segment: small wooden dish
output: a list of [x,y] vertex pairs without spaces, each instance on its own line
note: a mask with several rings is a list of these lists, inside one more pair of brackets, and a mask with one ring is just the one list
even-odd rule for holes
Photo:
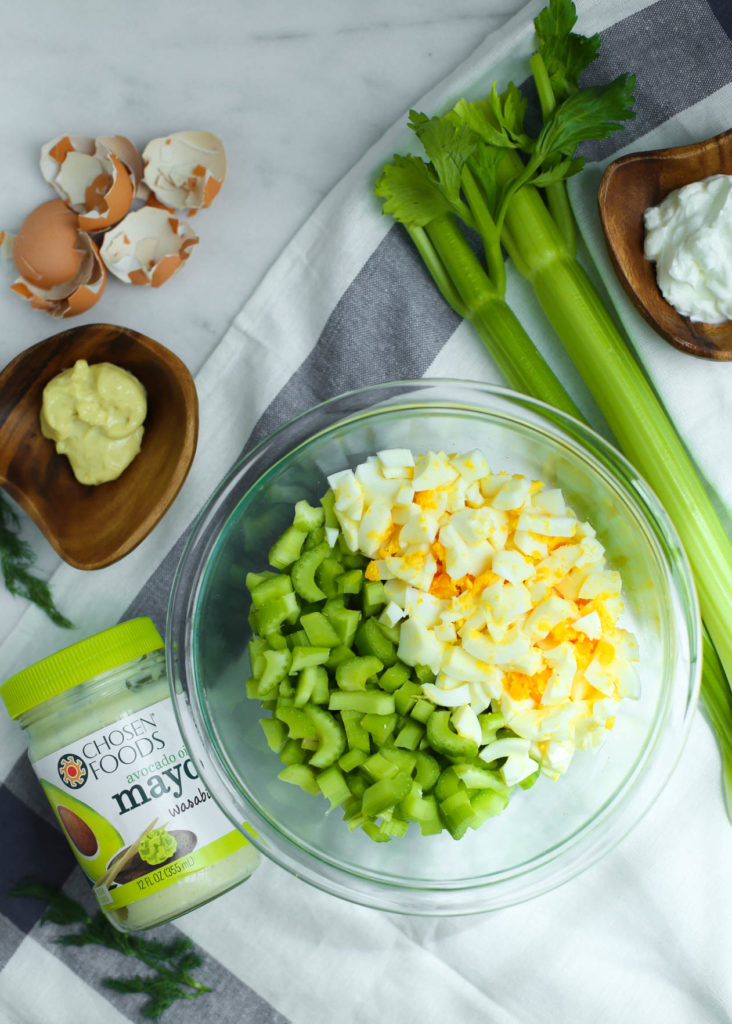
[[692,321],[678,313],[662,296],[656,281],[655,264],[645,259],[643,251],[644,237],[643,213],[647,207],[656,205],[677,188],[712,175],[732,173],[732,129],[704,142],[676,148],[629,154],[609,164],[601,180],[598,195],[600,217],[611,260],[621,283],[639,311],[659,334],[680,350],[701,357],[718,360],[732,360],[732,322],[713,325]]
[[[105,324],[79,326],[55,335],[25,350],[0,373],[0,483],[33,519],[62,558],[77,569],[97,569],[117,561],[140,543],[166,512],[179,491],[190,468],[196,448],[198,428],[198,403],[194,382],[182,361],[168,349],[134,330]],[[95,486],[81,485],[74,476],[67,458],[56,453],[54,443],[42,436],[39,419],[43,389],[50,379],[82,358],[92,363],[107,361],[131,371],[147,390],[148,408],[141,452],[117,480]]]

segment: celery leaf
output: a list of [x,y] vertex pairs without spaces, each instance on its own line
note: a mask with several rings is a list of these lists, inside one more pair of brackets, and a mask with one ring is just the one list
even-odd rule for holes
[[579,77],[596,57],[600,46],[600,40],[597,34],[587,37],[571,32],[578,18],[573,0],[551,0],[548,6],[534,20],[539,52],[543,58],[556,100],[560,102],[577,90]]
[[375,194],[384,199],[383,212],[408,227],[423,227],[432,221],[452,211],[452,205],[445,195],[431,170],[423,160],[415,156],[403,156],[395,155],[393,164],[386,165],[375,186]]
[[567,97],[554,111],[543,128],[537,143],[537,151],[544,158],[556,153],[572,157],[578,145],[585,141],[606,139],[612,132],[622,129],[622,121],[635,117],[632,107],[635,76],[623,74],[605,86],[584,88]]

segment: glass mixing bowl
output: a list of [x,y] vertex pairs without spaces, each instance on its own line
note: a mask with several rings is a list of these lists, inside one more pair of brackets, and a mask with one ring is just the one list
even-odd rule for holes
[[[500,387],[451,380],[416,380],[366,388],[323,403],[278,430],[237,464],[202,511],[182,556],[173,585],[168,616],[167,647],[175,706],[188,748],[213,796],[236,825],[246,822],[260,851],[300,878],[338,896],[376,908],[414,914],[468,914],[518,903],[563,883],[607,853],[642,817],[669,778],[685,741],[698,694],[701,654],[698,606],[687,560],[667,515],[650,489],[620,454],[586,426],[541,403]],[[566,775],[555,782],[542,777],[530,791],[516,790],[506,811],[456,842],[447,833],[423,838],[414,825],[403,838],[376,844],[359,830],[352,832],[327,802],[276,778],[282,766],[259,727],[260,703],[246,697],[249,596],[243,583],[246,571],[266,568],[268,547],[291,521],[294,502],[305,497],[315,504],[327,488],[326,476],[384,448],[459,452],[480,448],[493,471],[519,472],[561,488],[571,509],[594,525],[611,565],[622,573],[627,616],[640,644],[641,698],[623,702],[613,730],[600,750],[578,751]]]

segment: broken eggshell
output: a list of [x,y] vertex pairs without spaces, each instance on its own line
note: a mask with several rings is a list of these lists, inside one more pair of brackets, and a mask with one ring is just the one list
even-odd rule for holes
[[61,198],[79,216],[79,226],[82,230],[94,232],[103,230],[120,221],[131,207],[136,185],[135,171],[139,169],[130,150],[135,148],[130,141],[119,136],[94,139],[64,135],[57,137],[44,145],[41,150],[40,168],[44,179],[54,188]]
[[33,308],[45,311],[56,317],[65,318],[80,314],[92,307],[100,298],[106,284],[106,272],[97,247],[89,235],[79,229],[79,217],[60,199],[45,202],[29,214],[12,242],[12,260],[20,276],[10,288],[29,301]]
[[163,206],[176,210],[196,210],[210,206],[220,189],[226,174],[226,156],[222,142],[209,132],[183,131],[151,140],[143,150],[144,181],[155,197]]
[[122,222],[106,233],[100,252],[107,269],[121,280],[136,285],[159,287],[180,269],[189,255],[190,248],[200,240],[188,224],[166,210],[150,206],[146,206],[127,215]]

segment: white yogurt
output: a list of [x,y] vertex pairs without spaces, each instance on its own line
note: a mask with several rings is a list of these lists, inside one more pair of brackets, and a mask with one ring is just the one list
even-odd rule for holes
[[658,206],[647,209],[644,214],[645,236],[644,254],[647,259],[656,262],[656,277],[662,295],[678,312],[694,321],[716,324],[732,319],[732,175],[714,175],[671,192]]

